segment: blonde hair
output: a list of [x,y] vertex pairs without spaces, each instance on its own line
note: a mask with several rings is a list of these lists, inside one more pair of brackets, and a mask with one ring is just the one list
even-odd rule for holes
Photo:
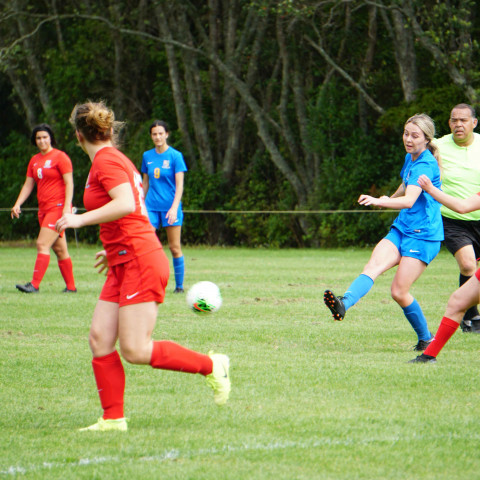
[[116,146],[119,133],[125,122],[116,121],[114,112],[102,101],[96,102],[88,101],[83,104],[76,104],[70,116],[70,122],[74,128],[82,134],[87,141],[93,144],[106,141],[110,141]]
[[424,134],[427,141],[427,148],[432,154],[435,158],[441,170],[442,167],[440,151],[438,147],[434,142],[435,138],[435,125],[433,119],[425,113],[416,114],[409,118],[405,123],[405,127],[411,123],[417,126]]

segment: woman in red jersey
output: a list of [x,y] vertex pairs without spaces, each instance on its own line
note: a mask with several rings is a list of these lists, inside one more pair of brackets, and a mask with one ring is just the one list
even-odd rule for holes
[[226,355],[210,353],[206,356],[169,341],[153,341],[151,337],[156,321],[158,304],[163,302],[169,275],[169,263],[156,234],[149,221],[144,204],[141,176],[131,161],[115,147],[115,135],[122,123],[115,121],[114,114],[103,102],[95,103],[89,102],[75,106],[70,119],[81,147],[88,155],[92,163],[85,187],[84,202],[87,212],[80,215],[66,213],[57,221],[57,231],[62,232],[67,228],[77,228],[88,225],[100,224],[100,236],[104,249],[95,256],[98,260],[95,266],[103,270],[108,267],[106,280],[93,314],[89,340],[93,356],[92,364],[104,415],[94,424],[81,430],[105,431],[110,430],[126,431],[127,427],[124,411],[125,374],[120,356],[116,349],[117,339],[122,357],[132,364],[148,364],[155,368],[201,374],[205,376],[208,384],[214,391],[214,400],[219,406],[226,402],[230,393],[229,360]]
[[33,156],[29,163],[25,182],[15,204],[11,210],[11,217],[19,218],[21,211],[21,206],[31,194],[36,184],[39,211],[38,215],[40,230],[36,243],[37,249],[37,254],[32,281],[25,284],[17,284],[16,288],[25,293],[37,293],[41,282],[50,262],[50,247],[54,251],[57,257],[59,268],[66,284],[64,292],[71,293],[76,292],[72,263],[63,233],[58,233],[55,226],[57,220],[65,213],[72,212],[73,182],[72,165],[69,157],[63,152],[55,148],[56,142],[52,129],[46,124],[41,124],[34,128],[31,135],[31,143],[39,148],[39,153]]

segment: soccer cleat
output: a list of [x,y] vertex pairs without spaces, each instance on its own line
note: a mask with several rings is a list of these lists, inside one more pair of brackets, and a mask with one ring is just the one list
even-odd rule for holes
[[343,297],[336,297],[331,290],[326,290],[324,293],[324,301],[325,305],[329,308],[333,316],[334,320],[339,321],[343,320],[345,316],[346,311],[343,302]]
[[216,404],[220,406],[225,404],[227,402],[231,388],[231,383],[229,373],[229,357],[223,354],[216,354],[211,351],[207,355],[212,359],[213,365],[212,373],[206,376],[207,385],[213,389],[214,393],[214,400]]
[[463,333],[471,333],[472,331],[472,320],[467,320],[463,319],[460,324],[460,327]]
[[411,360],[407,363],[436,363],[436,358],[432,356],[426,355],[422,353],[422,354]]
[[180,293],[184,293],[184,289],[181,287],[176,287],[174,291],[172,292],[175,294]]
[[35,288],[30,281],[24,285],[18,284],[17,283],[16,288],[22,292],[27,293],[37,293],[39,292],[39,288]]
[[428,340],[419,340],[417,344],[411,349],[414,351],[424,351],[433,340],[433,337],[432,337]]
[[62,289],[62,293],[77,293],[77,289],[76,288],[72,290],[73,289],[69,289],[66,287],[63,291]]
[[79,431],[127,431],[128,427],[126,418],[112,419],[107,419],[99,418],[98,422],[90,426],[83,428],[79,429]]
[[467,320],[463,319],[460,325],[461,328],[464,333],[476,333],[476,334],[480,333],[480,315],[477,315]]

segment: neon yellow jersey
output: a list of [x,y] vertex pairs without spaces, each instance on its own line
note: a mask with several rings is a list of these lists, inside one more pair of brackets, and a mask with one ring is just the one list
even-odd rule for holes
[[[448,134],[435,141],[440,150],[443,170],[442,175],[442,190],[449,195],[459,198],[468,198],[480,192],[480,134],[474,133],[474,141],[469,147],[461,147],[456,144],[453,139],[453,134]],[[442,205],[441,210],[442,215],[449,218],[463,220],[480,220],[480,210],[475,211],[467,214],[460,214],[453,211]]]

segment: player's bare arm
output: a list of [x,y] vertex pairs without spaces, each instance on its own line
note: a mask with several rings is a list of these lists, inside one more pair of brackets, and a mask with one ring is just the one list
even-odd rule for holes
[[421,188],[415,185],[409,185],[406,189],[404,195],[397,197],[388,197],[384,196],[379,198],[373,197],[369,195],[361,195],[358,200],[358,203],[365,206],[376,206],[384,208],[390,208],[399,210],[412,207],[422,192]]
[[452,210],[462,214],[471,212],[480,209],[480,196],[476,195],[463,199],[451,196],[445,193],[441,190],[433,186],[427,175],[421,175],[418,181],[419,185],[436,200]]
[[111,189],[108,193],[112,200],[105,205],[97,209],[86,212],[80,215],[76,215],[68,213],[63,215],[56,223],[56,228],[58,232],[62,232],[67,228],[79,228],[84,226],[110,222],[123,217],[135,211],[135,202],[133,193],[131,188],[130,183],[123,183]]

